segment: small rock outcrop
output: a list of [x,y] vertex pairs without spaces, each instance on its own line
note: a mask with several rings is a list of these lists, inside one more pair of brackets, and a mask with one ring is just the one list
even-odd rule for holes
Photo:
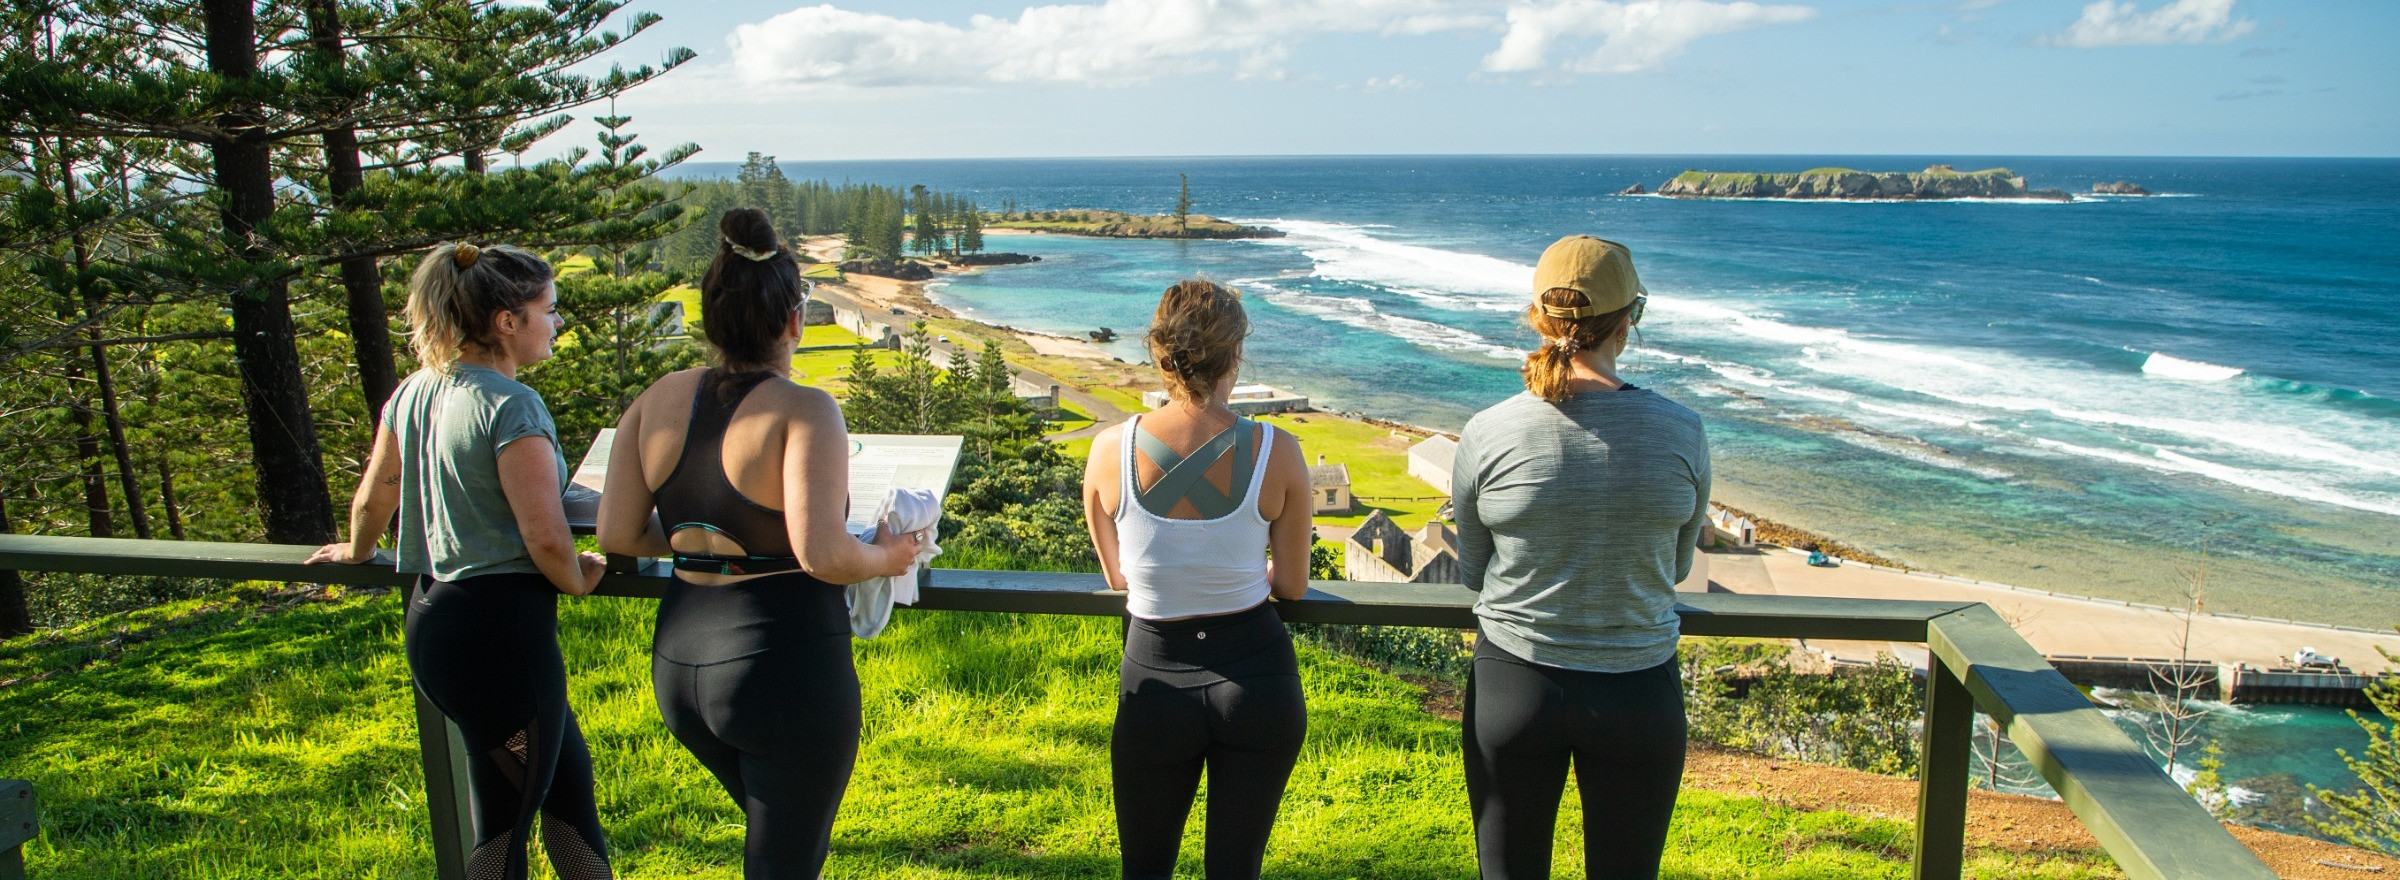
[[879,260],[855,259],[841,262],[838,267],[845,273],[870,275],[905,281],[920,281],[932,278],[934,274],[932,269],[921,263],[907,260]]
[[2148,190],[2135,183],[2128,181],[2117,181],[2115,182],[2095,182],[2092,186],[2092,193],[2099,194],[2136,196],[2147,196],[2153,194]]
[[2003,167],[1963,173],[1947,165],[1933,165],[1921,172],[1865,172],[1843,168],[1823,168],[1795,173],[1716,172],[1688,171],[1658,187],[1657,195],[1685,198],[1895,200],[1943,200],[1976,198],[2072,201],[2072,196],[2060,190],[2028,190],[2024,179]]
[[1116,341],[1117,335],[1113,329],[1106,327],[1101,327],[1087,333],[1087,337],[1094,342],[1102,343]]
[[1636,183],[1621,190],[1617,191],[1616,195],[1644,195],[1649,193],[1644,186],[1638,183]]
[[955,255],[950,258],[952,264],[958,266],[1010,265],[1038,262],[1041,257],[1020,253],[997,252]]

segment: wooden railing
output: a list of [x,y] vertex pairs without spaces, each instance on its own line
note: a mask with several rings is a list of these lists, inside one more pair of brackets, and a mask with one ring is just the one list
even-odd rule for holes
[[[1990,714],[2127,874],[2137,880],[2271,880],[2275,875],[2157,767],[2152,760],[1994,612],[1981,603],[1691,594],[1678,609],[1686,635],[1925,642],[1930,654],[1922,741],[1914,877],[1951,879],[1962,874],[1974,710]],[[414,580],[384,565],[306,566],[310,547],[83,538],[0,536],[0,569],[398,586]],[[1122,616],[1125,602],[1096,575],[936,569],[922,592],[919,609],[1105,616]],[[1305,599],[1278,605],[1282,618],[1295,622],[1473,628],[1473,593],[1461,586],[1317,581]],[[438,874],[446,880],[463,877],[469,837],[464,749],[453,726],[420,695],[418,716]],[[657,598],[668,580],[662,566],[652,562],[605,578],[598,596]]]

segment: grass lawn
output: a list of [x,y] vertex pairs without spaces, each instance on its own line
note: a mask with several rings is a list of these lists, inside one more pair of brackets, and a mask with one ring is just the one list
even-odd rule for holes
[[1047,423],[1052,435],[1070,432],[1091,426],[1095,421],[1092,415],[1082,407],[1070,401],[1060,401],[1058,408],[1064,417],[1051,420]]
[[[846,396],[847,380],[854,353],[853,348],[829,348],[796,353],[793,359],[792,381],[824,390],[838,397]],[[903,354],[887,349],[870,349],[870,356],[879,368],[894,368],[901,362]]]
[[1428,521],[1446,499],[1446,491],[1437,489],[1407,474],[1407,449],[1419,441],[1416,437],[1373,425],[1320,414],[1282,414],[1263,417],[1280,429],[1291,432],[1300,442],[1309,463],[1313,465],[1321,453],[1326,463],[1347,465],[1354,495],[1360,497],[1359,513],[1347,517],[1318,516],[1317,523],[1353,527],[1364,521],[1371,509],[1380,508],[1402,528],[1413,530]]
[[[42,799],[43,833],[25,847],[30,876],[54,879],[432,876],[397,597],[276,592],[255,587],[0,643],[0,775],[30,779]],[[1117,871],[1107,760],[1120,632],[1111,619],[907,611],[882,637],[857,644],[867,729],[826,876],[852,878],[1111,878]],[[1300,650],[1312,726],[1266,858],[1270,877],[1459,878],[1474,873],[1456,725],[1421,711],[1419,687],[1305,645]],[[600,803],[620,877],[739,877],[741,817],[703,769],[659,725],[647,673],[652,603],[625,599],[561,599],[560,625],[575,705],[596,757]],[[1833,812],[1801,813],[1762,801],[1686,790],[1670,837],[1668,878],[1905,878],[1909,826]],[[1978,850],[1970,854],[1969,877],[2118,877],[2113,870]],[[1560,877],[1579,878],[1579,810],[1570,796],[1559,821]],[[1187,825],[1182,876],[1198,877],[1202,810]]]

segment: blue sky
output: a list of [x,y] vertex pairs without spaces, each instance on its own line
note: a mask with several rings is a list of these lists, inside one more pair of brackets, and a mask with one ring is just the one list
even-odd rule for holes
[[[790,0],[634,0],[666,20],[608,58],[632,64],[652,60],[669,45],[693,48],[699,59],[618,102],[648,144],[699,143],[704,161],[732,161],[755,149],[788,160],[979,157],[1454,153],[2400,156],[2400,3],[2377,0],[1975,0],[1918,3],[1547,0],[1072,0],[1039,6],[960,0],[842,0],[804,5]],[[580,125],[544,144],[551,153],[589,140]]]

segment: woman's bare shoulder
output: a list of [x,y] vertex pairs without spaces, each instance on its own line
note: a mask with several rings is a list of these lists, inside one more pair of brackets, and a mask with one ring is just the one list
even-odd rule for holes
[[780,379],[771,379],[759,385],[753,393],[764,403],[779,411],[806,418],[819,417],[826,414],[839,412],[838,402],[828,393],[818,388]]
[[696,391],[702,376],[706,372],[705,368],[696,367],[670,373],[658,379],[635,400],[633,406],[646,408],[666,405],[674,400],[688,403]]

